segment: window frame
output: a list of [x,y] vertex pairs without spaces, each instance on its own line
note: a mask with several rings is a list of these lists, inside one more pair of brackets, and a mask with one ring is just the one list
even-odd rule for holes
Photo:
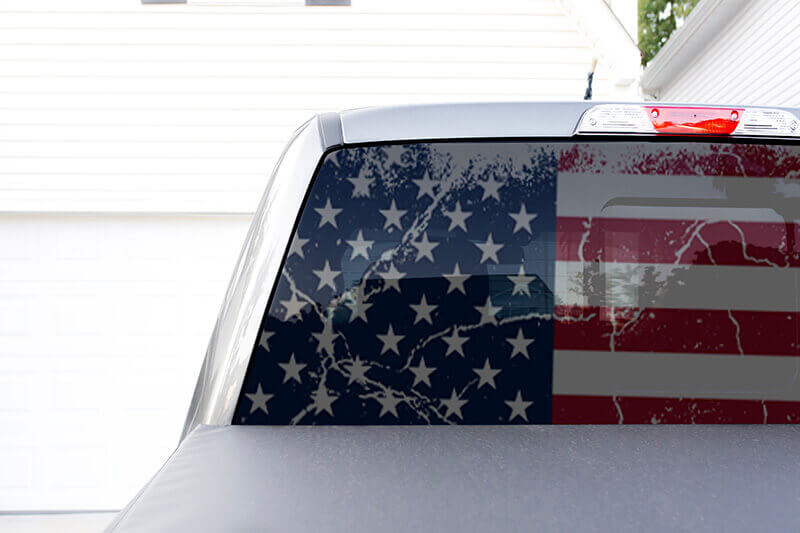
[[[323,164],[331,154],[341,150],[368,147],[425,144],[444,144],[467,143],[471,144],[490,143],[542,143],[565,144],[624,143],[640,143],[644,142],[657,144],[670,143],[735,144],[783,146],[800,146],[800,139],[791,139],[780,137],[746,137],[682,135],[612,134],[607,135],[536,136],[528,137],[489,137],[401,139],[337,144],[322,151],[310,178],[301,204],[292,223],[289,239],[285,247],[264,308],[249,354],[246,368],[238,380],[236,401],[232,409],[227,410],[227,424],[236,425],[235,418],[241,407],[241,402],[245,400],[244,387],[251,375],[253,358],[259,346],[260,333],[264,328],[269,312],[274,300],[281,274],[285,268],[291,246],[291,240],[295,235],[321,170]],[[188,433],[185,427],[184,435]]]

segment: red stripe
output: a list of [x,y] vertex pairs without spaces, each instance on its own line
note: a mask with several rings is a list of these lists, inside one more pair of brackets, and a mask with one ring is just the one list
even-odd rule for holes
[[706,222],[702,221],[602,218],[557,217],[556,256],[559,261],[580,261],[594,262],[598,261],[660,264],[671,263],[710,265],[787,266],[800,267],[800,253],[797,246],[800,241],[800,225],[792,223],[740,222]]
[[559,157],[558,171],[589,174],[605,174],[610,173],[663,175],[766,177],[781,178],[795,174],[800,168],[800,154],[796,146],[779,146],[715,143],[708,144],[696,143],[648,143],[632,141],[623,145],[625,150],[619,150],[620,143],[599,143],[575,144],[563,149]]
[[800,402],[745,400],[693,399],[630,397],[619,397],[554,395],[553,400],[552,415],[554,424],[616,424],[621,422],[631,424],[668,423],[673,424],[704,423],[764,423],[766,414],[766,423],[776,424],[800,422]]
[[614,346],[615,351],[727,354],[800,356],[798,345],[798,321],[800,314],[783,312],[671,309],[649,309],[555,306],[554,348],[558,350],[596,350],[609,351],[612,333],[616,332]]

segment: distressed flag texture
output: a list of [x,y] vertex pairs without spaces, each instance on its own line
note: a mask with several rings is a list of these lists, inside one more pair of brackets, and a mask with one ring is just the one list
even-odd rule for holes
[[800,421],[798,366],[798,220],[800,216],[800,151],[796,146],[696,143],[576,146],[562,152],[559,165],[558,224],[553,421],[563,423],[747,423]]
[[795,221],[800,214],[800,149],[788,146],[701,143],[443,142],[345,148],[328,154],[313,183],[254,350],[234,422],[252,424],[432,424],[730,422],[793,422],[800,419],[800,387],[798,383],[798,231]]

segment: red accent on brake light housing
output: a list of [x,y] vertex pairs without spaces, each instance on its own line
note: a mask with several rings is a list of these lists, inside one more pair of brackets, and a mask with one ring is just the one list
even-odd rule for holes
[[744,108],[679,107],[643,106],[647,113],[657,134],[694,134],[731,135],[738,127]]

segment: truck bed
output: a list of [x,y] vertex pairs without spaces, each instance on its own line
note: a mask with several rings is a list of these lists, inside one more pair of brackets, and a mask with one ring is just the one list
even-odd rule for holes
[[644,529],[712,531],[729,530],[800,530],[800,429],[792,426],[571,426],[335,427],[201,426],[192,432],[145,488],[117,517],[107,531],[342,531],[529,531],[540,530],[640,531]]

